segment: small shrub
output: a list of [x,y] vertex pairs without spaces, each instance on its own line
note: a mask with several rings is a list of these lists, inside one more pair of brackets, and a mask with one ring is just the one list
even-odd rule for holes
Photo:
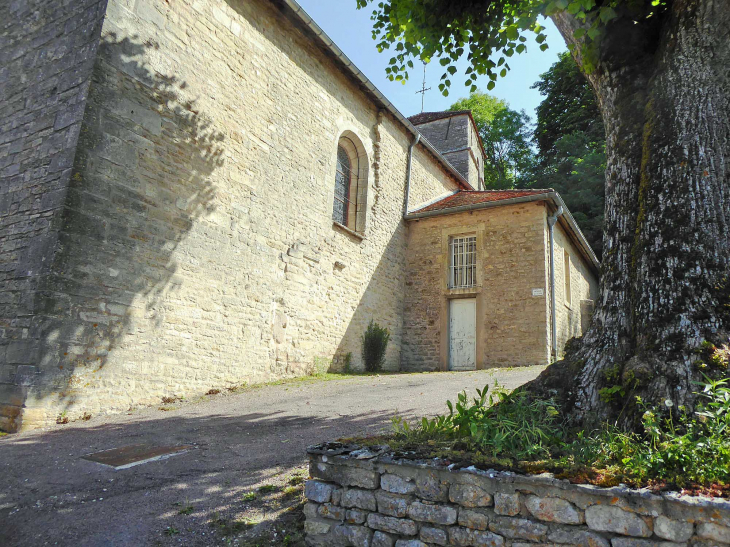
[[388,329],[380,326],[379,324],[371,320],[362,338],[362,356],[366,371],[371,372],[379,372],[382,368],[388,343],[390,338],[390,333]]
[[353,353],[349,352],[345,355],[344,359],[344,363],[343,370],[345,374],[350,374],[353,372],[352,369],[352,354]]

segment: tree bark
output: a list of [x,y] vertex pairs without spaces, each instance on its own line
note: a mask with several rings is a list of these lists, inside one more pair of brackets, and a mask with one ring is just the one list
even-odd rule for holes
[[[600,60],[596,71],[587,76],[596,93],[606,129],[607,156],[604,248],[599,300],[590,330],[567,354],[565,361],[549,368],[528,388],[545,393],[564,384],[566,373],[578,376],[573,388],[557,390],[563,406],[577,424],[595,420],[616,420],[627,426],[635,426],[641,413],[636,411],[636,396],[653,405],[670,399],[675,405],[693,406],[695,385],[702,372],[713,373],[710,344],[727,344],[730,331],[730,284],[727,280],[730,257],[730,0],[674,0],[662,15],[635,23],[626,15],[609,25],[600,47]],[[564,12],[553,18],[567,43],[574,43],[573,30],[581,23]],[[579,48],[573,48],[579,63]]]

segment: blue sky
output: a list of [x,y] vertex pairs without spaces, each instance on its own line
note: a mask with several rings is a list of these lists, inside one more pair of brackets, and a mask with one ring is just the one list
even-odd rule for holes
[[[317,23],[356,65],[401,112],[407,116],[419,113],[421,109],[421,96],[415,92],[422,87],[423,75],[422,66],[416,65],[416,70],[410,74],[410,79],[405,85],[387,80],[385,70],[392,55],[387,52],[379,53],[371,36],[372,24],[370,18],[372,7],[361,10],[356,10],[356,0],[297,0],[300,4]],[[511,70],[506,77],[498,80],[496,86],[490,93],[508,102],[511,108],[518,110],[524,109],[534,122],[534,110],[542,99],[538,91],[530,88],[557,58],[558,53],[566,50],[564,42],[551,21],[547,20],[542,23],[547,29],[549,49],[542,53],[536,43],[529,41],[526,53],[513,56],[509,61]],[[468,90],[462,83],[467,79],[462,75],[468,63],[464,57],[457,65],[459,77],[452,78],[452,88],[448,97],[442,96],[437,87],[444,69],[436,62],[431,62],[426,69],[426,87],[433,88],[425,94],[425,111],[445,110],[457,99],[468,95]],[[478,82],[480,90],[486,91],[487,77],[482,77]]]

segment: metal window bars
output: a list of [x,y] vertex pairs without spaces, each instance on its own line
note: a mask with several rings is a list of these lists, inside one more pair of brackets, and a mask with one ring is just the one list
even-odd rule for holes
[[467,288],[476,286],[476,236],[467,236],[465,237],[452,238],[450,242],[450,253],[449,288]]

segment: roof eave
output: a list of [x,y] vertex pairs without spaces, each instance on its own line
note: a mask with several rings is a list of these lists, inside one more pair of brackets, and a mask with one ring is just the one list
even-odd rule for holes
[[420,212],[407,213],[404,218],[409,221],[432,217],[456,214],[471,211],[539,201],[550,201],[556,209],[562,205],[564,211],[562,216],[578,245],[581,252],[594,269],[596,273],[600,272],[600,262],[595,254],[569,211],[567,206],[556,191],[517,197],[496,201],[471,204],[456,207]]
[[[361,84],[377,105],[386,110],[400,122],[414,135],[421,135],[417,129],[374,85],[351,61],[295,0],[278,0],[279,4],[285,5],[301,24],[314,34],[324,48]],[[474,190],[473,186],[450,163],[427,139],[421,138],[421,143],[446,169],[464,189]]]

